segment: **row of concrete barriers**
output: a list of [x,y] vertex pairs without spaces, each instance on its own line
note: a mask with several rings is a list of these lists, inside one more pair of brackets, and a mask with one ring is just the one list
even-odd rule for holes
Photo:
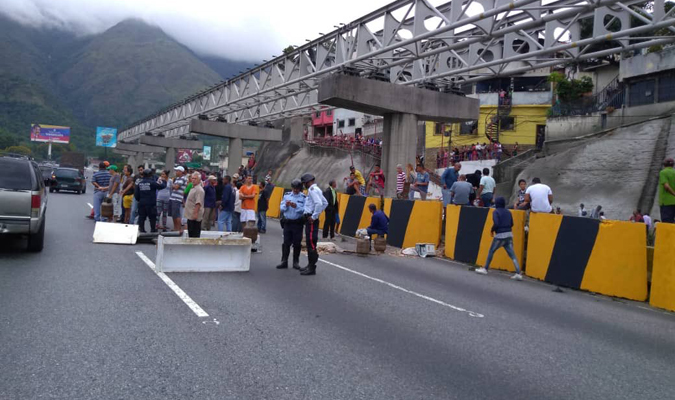
[[[513,231],[515,253],[527,276],[561,286],[639,301],[649,300],[653,306],[675,311],[675,224],[657,223],[651,284],[651,291],[648,282],[648,263],[646,230],[644,224],[619,221],[605,221],[561,215],[531,213],[527,238],[525,232],[527,214],[523,211],[512,211],[514,223]],[[357,230],[368,226],[370,222],[369,204],[375,204],[379,208],[383,205],[384,211],[390,218],[388,245],[404,248],[414,247],[416,243],[431,243],[441,245],[443,216],[442,203],[438,201],[415,201],[387,199],[339,194],[340,235],[354,236]],[[445,257],[462,262],[484,266],[492,240],[491,231],[493,209],[447,205],[445,225]],[[494,256],[491,268],[510,271],[514,270],[512,262],[501,248]],[[275,187],[267,215],[273,218],[279,217],[279,206],[285,189]],[[321,215],[321,228],[325,218]]]

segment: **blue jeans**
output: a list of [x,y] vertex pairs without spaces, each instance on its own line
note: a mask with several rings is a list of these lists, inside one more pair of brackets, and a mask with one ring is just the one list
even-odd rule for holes
[[442,189],[442,193],[443,205],[444,209],[445,209],[447,205],[451,203],[451,198],[452,198],[450,190],[450,188],[446,189]]
[[232,232],[232,216],[233,212],[229,211],[220,211],[218,215],[218,220],[217,222],[218,226],[218,230],[222,232]]
[[135,197],[133,197],[132,201],[131,214],[129,222],[129,224],[133,225],[136,224],[136,220],[138,216],[139,212],[138,207],[138,203]]
[[483,201],[483,207],[490,207],[492,203],[493,195],[493,193],[484,193],[480,195],[481,199],[482,203]]
[[498,239],[494,238],[489,251],[484,268],[488,270],[494,254],[500,247],[504,247],[505,250],[513,262],[515,267],[516,273],[520,274],[521,273],[518,261],[514,251],[513,244],[513,239],[511,236],[510,238]]
[[367,232],[370,237],[372,237],[373,234],[377,234],[379,236],[377,237],[381,237],[386,234],[387,234],[385,231],[377,229],[369,228],[367,228]]
[[262,231],[262,232],[266,231],[266,211],[258,211],[258,219],[257,223],[258,231]]
[[101,206],[106,196],[106,192],[102,191],[96,191],[94,194],[94,200],[93,198],[94,204],[94,220],[97,221],[101,221]]

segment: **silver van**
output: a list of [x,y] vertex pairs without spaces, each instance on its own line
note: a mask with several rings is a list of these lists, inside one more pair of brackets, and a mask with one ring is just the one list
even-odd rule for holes
[[34,252],[42,251],[44,243],[44,237],[46,217],[47,196],[41,171],[36,163],[24,157],[17,157],[1,156],[0,161],[0,237],[7,235],[28,235],[28,250]]

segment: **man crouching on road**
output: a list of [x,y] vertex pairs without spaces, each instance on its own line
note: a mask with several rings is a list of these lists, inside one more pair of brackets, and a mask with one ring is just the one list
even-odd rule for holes
[[201,174],[198,172],[194,172],[191,176],[191,181],[193,185],[188,195],[185,206],[185,216],[187,220],[188,236],[192,238],[199,238],[201,233],[201,226],[203,211],[203,206],[205,197],[205,193],[201,183]]
[[306,196],[301,192],[302,188],[302,182],[296,179],[291,182],[292,192],[286,193],[283,198],[280,205],[280,210],[282,214],[283,242],[282,247],[282,259],[280,264],[275,267],[278,269],[284,269],[288,268],[288,260],[290,253],[291,243],[293,246],[293,268],[300,270],[299,260],[301,249],[301,243],[303,232],[303,218]]
[[319,258],[317,249],[319,222],[319,217],[326,207],[328,203],[319,187],[315,182],[315,178],[312,174],[306,173],[301,177],[301,181],[308,190],[308,195],[305,202],[304,213],[306,219],[305,230],[307,251],[308,253],[308,265],[301,270],[301,275],[316,275],[316,264]]

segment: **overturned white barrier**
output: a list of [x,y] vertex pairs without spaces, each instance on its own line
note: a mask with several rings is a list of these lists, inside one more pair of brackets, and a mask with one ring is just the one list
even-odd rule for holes
[[251,240],[240,235],[227,232],[221,232],[201,231],[201,238],[175,237],[169,237],[159,236],[157,244],[156,268],[161,272],[216,272],[249,271],[250,267],[251,247]]
[[96,222],[93,238],[93,243],[119,244],[134,245],[137,241],[139,229],[138,225],[112,223],[100,222]]

